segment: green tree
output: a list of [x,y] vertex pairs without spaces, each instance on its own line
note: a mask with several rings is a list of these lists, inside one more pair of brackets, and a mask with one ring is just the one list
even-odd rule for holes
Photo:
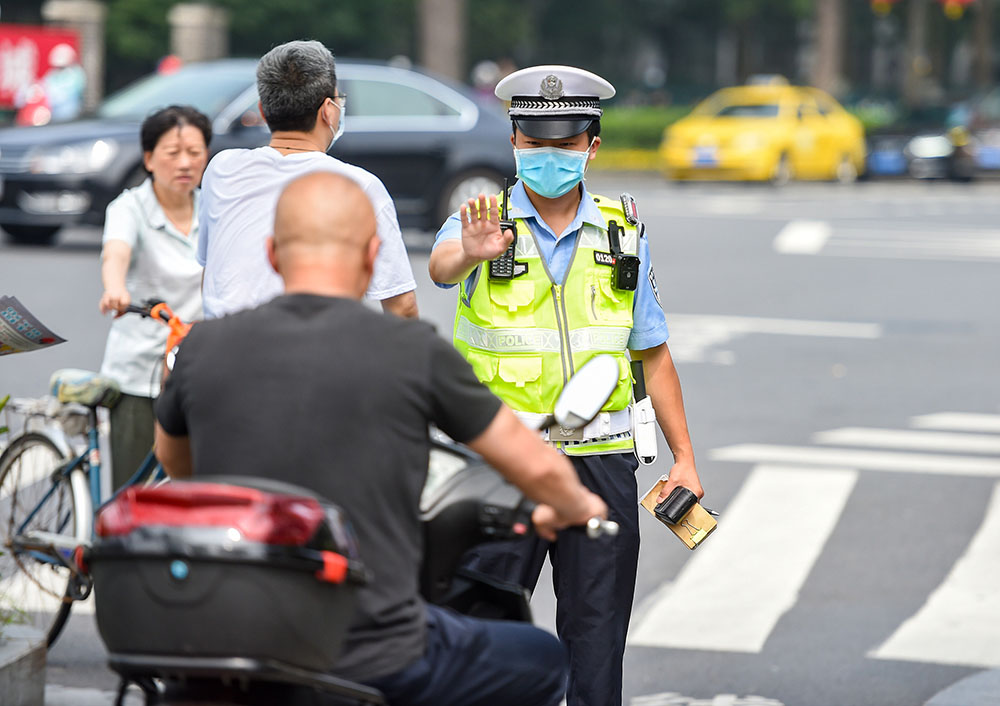
[[[413,55],[415,42],[414,31],[414,0],[344,0],[334,3],[323,0],[285,0],[281,3],[266,3],[255,0],[216,0],[215,4],[230,12],[230,51],[233,56],[259,56],[278,44],[295,39],[315,39],[324,43],[339,57],[386,59],[398,54]],[[108,89],[112,90],[153,70],[157,61],[169,51],[169,27],[166,17],[169,6],[159,0],[108,0],[107,28]]]

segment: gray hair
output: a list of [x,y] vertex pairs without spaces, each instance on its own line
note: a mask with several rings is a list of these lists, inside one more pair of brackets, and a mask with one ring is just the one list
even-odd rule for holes
[[311,131],[315,126],[318,109],[327,98],[333,98],[336,94],[336,72],[333,54],[321,43],[316,41],[297,40],[282,44],[272,49],[260,59],[256,70],[258,91],[265,120],[272,131]]

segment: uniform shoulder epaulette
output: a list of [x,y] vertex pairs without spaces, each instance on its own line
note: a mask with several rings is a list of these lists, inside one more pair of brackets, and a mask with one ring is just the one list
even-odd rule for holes
[[622,214],[628,227],[634,228],[641,239],[645,234],[645,225],[638,219],[636,203],[634,197],[627,193],[622,193],[617,201],[601,195],[591,194],[594,202],[602,211],[608,211],[618,214]]
[[637,207],[636,202],[633,196],[627,192],[623,192],[620,196],[621,206],[627,223],[633,226],[637,226],[639,222]]

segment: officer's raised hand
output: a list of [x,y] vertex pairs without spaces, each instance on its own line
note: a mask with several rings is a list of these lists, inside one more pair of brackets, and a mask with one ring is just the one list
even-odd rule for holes
[[501,230],[498,202],[496,196],[490,196],[488,202],[485,194],[480,193],[478,198],[470,198],[466,204],[460,207],[460,217],[462,224],[462,245],[466,256],[479,262],[494,259],[503,254],[513,239],[513,232]]

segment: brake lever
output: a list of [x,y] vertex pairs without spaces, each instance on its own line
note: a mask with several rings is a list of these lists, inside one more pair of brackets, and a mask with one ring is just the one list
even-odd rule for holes
[[619,523],[609,520],[605,520],[595,516],[588,520],[585,531],[589,539],[596,539],[605,536],[614,537],[618,535],[620,528]]

